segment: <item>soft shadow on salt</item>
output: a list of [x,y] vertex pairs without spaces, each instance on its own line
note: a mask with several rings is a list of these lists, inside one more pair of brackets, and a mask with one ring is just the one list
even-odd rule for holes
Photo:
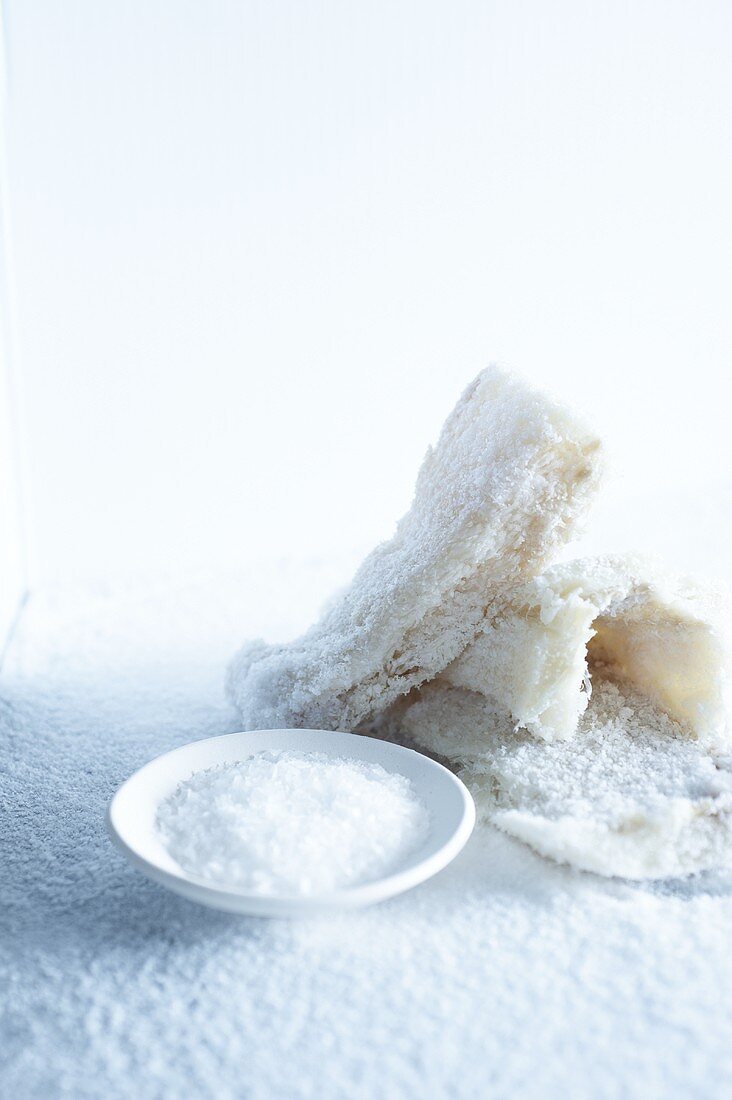
[[684,878],[631,884],[636,890],[658,896],[673,897],[686,900],[701,897],[725,897],[732,896],[732,869],[704,872]]
[[669,896],[683,900],[706,896],[732,896],[732,871],[710,872],[677,879],[638,882],[617,878],[607,878],[556,863],[537,854],[527,846],[489,825],[478,825],[464,850],[444,872],[407,895],[388,903],[393,908],[408,904],[410,898],[420,893],[429,898],[431,907],[442,901],[452,910],[460,898],[474,902],[483,898],[494,902],[520,900],[531,905],[552,905],[561,900],[606,896],[614,899],[631,901],[639,895]]

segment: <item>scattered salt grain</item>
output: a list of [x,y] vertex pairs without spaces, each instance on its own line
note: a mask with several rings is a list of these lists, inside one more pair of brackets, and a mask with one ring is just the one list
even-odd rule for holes
[[166,848],[184,870],[210,882],[257,894],[319,895],[373,881],[395,870],[428,837],[429,814],[406,777],[388,772],[380,765],[315,753],[284,751],[259,753],[243,761],[195,773],[158,807],[157,826]]

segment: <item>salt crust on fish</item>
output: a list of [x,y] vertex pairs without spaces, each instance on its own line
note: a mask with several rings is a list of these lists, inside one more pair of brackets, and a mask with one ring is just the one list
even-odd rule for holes
[[600,474],[600,442],[571,413],[496,368],[488,368],[471,383],[448,418],[436,446],[428,450],[418,476],[413,503],[390,541],[379,546],[366,558],[347,589],[303,636],[286,646],[248,642],[229,666],[227,693],[239,709],[244,728],[302,727],[351,729],[390,705],[395,699],[438,674],[472,642],[491,600],[521,579],[539,571],[575,533],[597,491]]
[[472,790],[480,816],[549,858],[603,875],[639,879],[662,879],[732,865],[732,757],[695,739],[690,728],[676,721],[629,682],[614,678],[610,670],[597,671],[594,692],[572,741],[545,742],[515,728],[511,717],[492,699],[473,691],[437,683],[427,685],[392,715],[390,734],[447,760]]

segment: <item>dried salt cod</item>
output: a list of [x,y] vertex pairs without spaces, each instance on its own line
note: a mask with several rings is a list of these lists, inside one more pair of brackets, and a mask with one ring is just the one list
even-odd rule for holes
[[438,444],[428,451],[418,476],[414,500],[391,540],[369,554],[348,588],[305,635],[290,644],[270,646],[260,641],[247,644],[231,663],[227,689],[247,729],[285,726],[351,729],[445,668],[474,638],[490,600],[552,559],[574,532],[596,492],[599,479],[599,442],[570,413],[493,367],[479,375],[467,389],[444,425]]
[[726,736],[729,651],[722,594],[689,581],[677,581],[649,561],[633,557],[609,557],[573,561],[556,565],[504,594],[504,603],[485,619],[474,642],[439,677],[443,681],[492,697],[517,725],[545,741],[566,740],[575,736],[579,719],[588,705],[593,663],[609,666],[632,682],[650,700],[683,725],[689,734],[709,743],[722,743]]
[[732,865],[732,758],[696,740],[690,727],[676,721],[625,679],[614,680],[607,669],[597,668],[592,696],[573,741],[543,741],[515,728],[510,715],[492,699],[476,692],[434,681],[392,710],[389,732],[451,762],[473,792],[480,815],[545,856],[603,875],[639,879],[664,878]]
[[482,816],[544,855],[600,874],[635,879],[670,877],[732,864],[732,765],[728,719],[729,647],[726,626],[728,603],[721,592],[686,581],[676,581],[642,559],[617,557],[573,561],[548,568],[543,574],[515,587],[484,623],[475,642],[435,680],[393,708],[380,729],[452,761],[473,792]]
[[483,816],[543,854],[601,874],[657,879],[732,863],[732,777],[728,758],[727,638],[719,605],[700,586],[674,584],[635,558],[603,558],[546,567],[575,529],[598,483],[598,443],[567,414],[496,371],[488,371],[466,391],[420,471],[414,502],[391,541],[369,555],[348,589],[302,638],[288,646],[248,645],[230,667],[229,690],[248,728],[283,725],[355,728],[414,743],[455,763],[473,790]]

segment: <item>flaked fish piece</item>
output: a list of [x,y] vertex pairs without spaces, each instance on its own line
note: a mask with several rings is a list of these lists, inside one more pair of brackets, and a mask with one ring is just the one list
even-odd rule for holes
[[708,743],[720,745],[727,742],[730,682],[729,605],[723,590],[669,574],[656,560],[634,556],[608,556],[571,561],[555,565],[504,593],[502,601],[494,601],[472,644],[440,674],[443,681],[492,697],[511,717],[514,725],[548,741],[573,739],[591,697],[593,665],[611,666],[695,737]]

